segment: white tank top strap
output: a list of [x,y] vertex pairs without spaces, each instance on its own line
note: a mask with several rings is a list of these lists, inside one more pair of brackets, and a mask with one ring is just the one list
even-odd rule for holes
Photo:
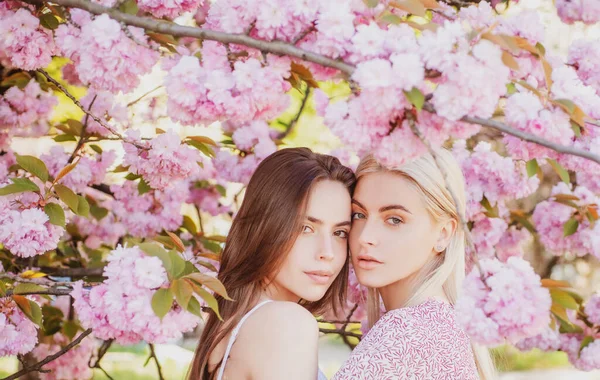
[[218,375],[216,380],[222,380],[225,368],[226,362],[228,358],[233,345],[241,328],[243,324],[247,319],[252,314],[258,309],[262,306],[273,301],[271,300],[265,300],[258,304],[244,315],[235,327],[232,332],[227,345],[225,353],[223,357],[221,365],[220,364]]

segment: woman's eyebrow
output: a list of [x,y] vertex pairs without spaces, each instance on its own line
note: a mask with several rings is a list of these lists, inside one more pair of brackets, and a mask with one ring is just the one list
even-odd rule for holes
[[[321,225],[324,223],[321,220],[310,216],[306,216],[306,219],[313,223]],[[351,225],[351,221],[343,221],[336,224],[335,223],[335,227],[339,227],[344,226]]]
[[[401,210],[410,214],[412,214],[407,208],[403,206],[398,204],[393,204],[395,205],[390,205],[381,207],[379,210],[380,213],[390,210],[397,209]],[[357,200],[352,198],[352,202],[363,209],[367,209]]]

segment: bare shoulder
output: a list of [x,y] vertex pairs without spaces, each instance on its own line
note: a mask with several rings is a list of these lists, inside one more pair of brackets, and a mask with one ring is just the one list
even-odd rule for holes
[[300,305],[290,302],[275,301],[267,304],[258,309],[247,321],[248,329],[248,333],[260,338],[268,340],[295,339],[299,336],[312,337],[318,340],[318,325],[316,319],[310,312]]

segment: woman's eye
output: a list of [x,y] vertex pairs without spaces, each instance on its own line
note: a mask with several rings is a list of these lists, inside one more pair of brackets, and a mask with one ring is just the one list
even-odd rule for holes
[[352,214],[352,218],[353,220],[360,219],[365,219],[366,217],[365,215],[359,212],[356,212]]
[[314,232],[314,231],[311,226],[306,225],[302,227],[302,233],[310,233]]
[[334,235],[343,239],[346,239],[348,236],[348,232],[344,230],[341,230],[334,232]]
[[398,225],[403,223],[403,220],[397,217],[391,217],[387,219],[386,222],[387,223],[391,225]]

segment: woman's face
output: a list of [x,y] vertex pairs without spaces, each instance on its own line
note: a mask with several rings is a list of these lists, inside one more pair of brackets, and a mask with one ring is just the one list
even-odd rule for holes
[[[291,250],[285,259],[280,270],[272,281],[270,292],[277,298],[296,302],[300,299],[312,302],[320,300],[324,295],[342,269],[347,258],[348,246],[348,239],[351,223],[351,201],[348,189],[339,181],[323,180],[313,185],[308,198],[306,211],[300,233]],[[292,217],[293,210],[289,210]]]
[[407,179],[397,174],[386,172],[377,172],[365,175],[358,181],[352,202],[352,228],[349,239],[352,262],[359,282],[367,287],[380,288],[411,278],[436,254],[434,247],[438,244],[441,233],[440,228],[427,210],[423,199],[416,187]]

